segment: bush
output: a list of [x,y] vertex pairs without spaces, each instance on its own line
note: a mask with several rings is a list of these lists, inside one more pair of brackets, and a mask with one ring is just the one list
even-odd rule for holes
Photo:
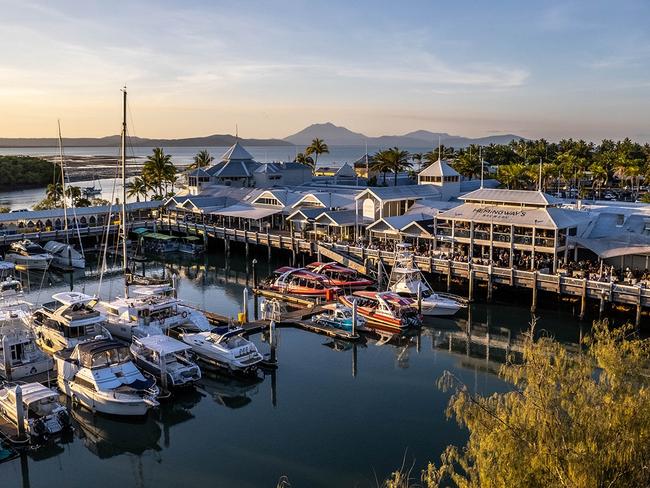
[[25,188],[30,187],[43,187],[52,182],[60,180],[60,169],[53,163],[40,158],[28,156],[0,156],[0,189],[11,189],[19,187]]

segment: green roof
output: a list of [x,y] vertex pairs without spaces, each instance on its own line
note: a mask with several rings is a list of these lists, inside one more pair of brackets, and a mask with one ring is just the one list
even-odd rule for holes
[[172,240],[177,239],[177,237],[165,234],[151,232],[143,234],[145,238],[149,238],[161,240]]
[[147,233],[150,231],[146,228],[137,228],[132,230],[132,233],[139,235],[142,235]]
[[202,240],[198,237],[194,236],[186,236],[182,238],[187,241],[197,241]]

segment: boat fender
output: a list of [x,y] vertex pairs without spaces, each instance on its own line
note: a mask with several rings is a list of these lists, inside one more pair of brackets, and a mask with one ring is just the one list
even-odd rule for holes
[[183,311],[181,315],[183,319],[186,319],[188,317],[188,313],[187,311]]

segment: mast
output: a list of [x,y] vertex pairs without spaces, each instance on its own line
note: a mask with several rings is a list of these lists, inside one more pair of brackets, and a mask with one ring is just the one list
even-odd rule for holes
[[63,147],[61,131],[60,120],[57,120],[58,128],[59,157],[59,161],[61,170],[62,187],[63,195],[62,199],[63,201],[64,227],[65,237],[67,246],[69,244],[68,227],[67,210],[67,206],[65,190],[66,190],[65,183],[64,163],[63,152]]
[[484,185],[484,163],[482,155],[482,148],[483,147],[479,146],[479,157],[481,164],[481,175],[480,182],[481,180],[480,187],[482,189]]
[[122,228],[122,247],[123,257],[124,279],[124,288],[125,298],[128,298],[128,287],[127,268],[128,264],[127,253],[127,245],[126,204],[126,142],[127,120],[126,116],[127,112],[127,91],[125,86],[122,91],[123,93],[123,119],[121,137],[121,155],[122,177],[122,214],[121,218]]

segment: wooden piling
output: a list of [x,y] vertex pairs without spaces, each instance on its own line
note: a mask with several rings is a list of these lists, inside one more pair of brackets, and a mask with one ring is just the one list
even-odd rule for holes
[[487,293],[487,302],[490,303],[492,302],[493,290],[493,279],[492,275],[493,273],[492,264],[488,264],[488,272]]
[[637,304],[636,309],[635,326],[638,328],[640,325],[642,308],[641,301],[641,297],[642,289],[639,285],[638,289]]
[[534,270],[533,274],[532,293],[531,313],[535,313],[536,312],[537,302],[537,296],[538,276],[538,272]]
[[450,292],[451,288],[452,267],[451,261],[452,260],[448,259],[447,264],[447,292]]
[[473,302],[474,288],[474,272],[472,268],[472,264],[468,263],[468,300],[469,302]]
[[583,277],[583,283],[581,297],[581,306],[579,318],[581,320],[583,320],[586,314],[587,300],[587,279]]

